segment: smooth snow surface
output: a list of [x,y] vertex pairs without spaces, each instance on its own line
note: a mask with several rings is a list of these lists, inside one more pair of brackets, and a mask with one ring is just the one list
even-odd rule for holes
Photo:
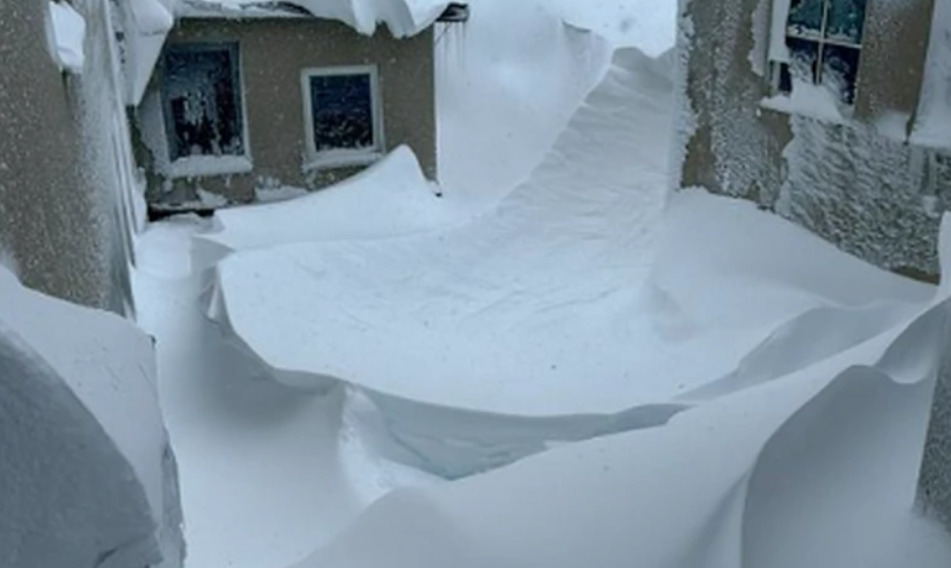
[[209,266],[232,251],[254,249],[296,242],[350,239],[373,239],[429,231],[458,222],[459,208],[450,208],[437,194],[439,188],[426,180],[412,151],[406,147],[399,147],[377,164],[335,186],[288,201],[242,208],[223,209],[215,213],[216,230],[195,236],[194,253],[197,267]]
[[268,380],[267,371],[228,341],[200,312],[197,299],[201,290],[200,274],[192,274],[189,251],[191,234],[208,229],[207,221],[187,215],[154,225],[141,237],[135,286],[141,325],[157,339],[160,394],[168,427],[180,466],[187,546],[186,567],[226,566],[230,568],[282,568],[300,560],[316,546],[327,541],[373,501],[395,487],[432,482],[430,477],[386,460],[366,448],[358,429],[367,404],[359,395],[340,390],[325,398],[306,397]]
[[722,398],[678,415],[667,426],[599,439],[554,450],[491,473],[440,487],[395,491],[373,506],[344,535],[295,568],[375,567],[404,568],[545,566],[555,568],[632,566],[694,568],[702,566],[770,568],[812,566],[939,568],[951,562],[948,535],[912,513],[917,472],[939,355],[948,337],[948,302],[944,296],[938,304],[876,338],[819,364]]
[[[141,241],[137,290],[143,325],[158,338],[162,398],[181,465],[191,566],[236,568],[598,566],[768,568],[812,566],[945,568],[951,561],[947,537],[911,509],[939,347],[947,343],[949,285],[938,290],[879,271],[753,205],[692,191],[666,195],[672,64],[661,46],[621,50],[608,66],[609,43],[583,29],[614,29],[613,15],[646,3],[529,2],[474,2],[471,23],[447,28],[438,41],[441,198],[433,198],[409,152],[400,150],[363,176],[331,189],[280,204],[229,210],[212,222],[184,216],[154,226]],[[613,42],[648,42],[666,33],[645,14]],[[568,27],[552,17],[575,12]]]
[[47,31],[49,46],[54,61],[60,68],[77,74],[82,73],[85,61],[84,46],[86,27],[84,18],[69,3],[49,1],[48,6],[48,12]]
[[12,275],[0,267],[0,456],[0,565],[14,567],[72,568],[76,566],[119,567],[155,565],[164,556],[166,568],[180,567],[184,550],[176,466],[159,411],[151,340],[126,321],[114,315],[72,305],[25,289]]

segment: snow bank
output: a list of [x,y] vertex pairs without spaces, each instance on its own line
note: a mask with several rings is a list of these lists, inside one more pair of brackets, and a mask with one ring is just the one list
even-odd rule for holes
[[[524,181],[544,158],[590,90],[600,82],[611,60],[612,46],[599,35],[563,22],[559,3],[548,0],[526,0],[518,2],[499,0],[483,0],[473,5],[470,19],[464,26],[450,25],[439,32],[435,47],[438,132],[439,178],[447,199],[465,202],[468,209],[484,211],[494,206],[515,187]],[[593,29],[601,27],[593,17],[584,22]],[[644,36],[652,35],[650,30],[637,29]]]
[[63,2],[55,2],[49,1],[46,28],[47,38],[51,54],[55,63],[63,70],[78,74],[82,73],[85,61],[84,52],[84,45],[86,30],[85,19],[70,4]]
[[[490,213],[465,226],[441,234],[370,242],[304,243],[237,253],[220,264],[210,314],[287,384],[324,391],[341,381],[359,385],[378,407],[397,442],[415,456],[410,465],[447,477],[459,477],[507,463],[558,442],[661,424],[684,408],[684,402],[670,402],[712,381],[743,382],[760,372],[760,363],[744,359],[756,346],[769,353],[788,333],[814,361],[835,352],[809,341],[817,337],[833,346],[859,342],[912,313],[931,290],[870,267],[749,204],[693,193],[679,195],[664,220],[666,149],[655,133],[668,131],[670,84],[658,62],[633,49],[619,51],[608,77],[593,91],[536,172]],[[801,334],[783,332],[783,325],[806,311],[826,309],[843,313],[842,321]],[[776,329],[773,344],[759,345]],[[776,250],[802,251],[777,257]]]
[[778,380],[732,394],[678,415],[664,427],[599,439],[554,450],[488,474],[437,487],[396,491],[375,504],[345,534],[295,568],[334,567],[550,566],[554,568],[583,566],[630,567],[633,558],[643,567],[752,566],[759,568],[791,568],[796,566],[941,567],[951,561],[947,536],[912,513],[917,470],[940,351],[948,339],[948,299],[942,298],[916,318],[851,351]]
[[634,47],[651,57],[659,57],[674,47],[678,6],[677,0],[628,0],[621,2],[606,0],[546,0],[545,7],[559,15],[567,23],[578,28],[593,31],[607,40],[616,47]]
[[220,210],[215,215],[216,230],[196,235],[194,243],[195,266],[199,268],[210,266],[233,251],[256,249],[290,243],[350,239],[372,239],[404,235],[432,230],[452,224],[457,218],[452,209],[438,197],[438,187],[426,179],[411,149],[402,145],[370,168],[334,186],[288,201]]
[[[294,568],[333,567],[551,566],[630,566],[632,557],[643,567],[752,566],[759,568],[791,568],[799,566],[942,567],[951,562],[951,545],[942,529],[914,513],[915,490],[932,394],[951,329],[951,288],[944,286],[895,326],[817,362],[806,360],[801,368],[717,397],[672,418],[666,425],[555,449],[487,474],[431,488],[398,490],[379,501],[337,539]],[[945,283],[951,279],[951,216],[942,226],[941,252]],[[795,266],[811,256],[809,251],[779,266]],[[789,282],[794,285],[810,275],[800,274]]]
[[169,445],[158,406],[151,340],[118,317],[55,300],[23,288],[12,275],[0,268],[0,447],[0,492],[5,503],[0,509],[0,565],[9,566],[75,567],[180,566],[184,551],[175,460]]

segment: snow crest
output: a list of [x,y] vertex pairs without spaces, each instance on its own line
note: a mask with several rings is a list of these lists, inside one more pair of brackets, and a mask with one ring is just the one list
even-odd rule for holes
[[180,567],[184,553],[176,464],[159,411],[151,340],[121,318],[40,295],[21,286],[11,274],[0,268],[0,451],[0,566],[83,567],[151,566]]

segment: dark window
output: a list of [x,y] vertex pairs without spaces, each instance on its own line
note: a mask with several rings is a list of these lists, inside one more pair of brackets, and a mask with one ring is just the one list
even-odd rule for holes
[[378,150],[379,133],[376,118],[375,92],[376,88],[374,75],[369,72],[340,73],[327,71],[327,73],[315,72],[306,78],[308,88],[311,117],[311,133],[315,152],[319,153],[334,150]]
[[187,44],[170,46],[165,54],[162,89],[170,160],[191,156],[244,155],[245,147],[243,132],[242,99],[239,76],[238,44]]
[[786,44],[789,49],[791,59],[788,70],[792,77],[811,83],[824,85],[836,94],[843,103],[850,105],[854,102],[859,61],[861,52],[866,0],[791,0],[786,35]]

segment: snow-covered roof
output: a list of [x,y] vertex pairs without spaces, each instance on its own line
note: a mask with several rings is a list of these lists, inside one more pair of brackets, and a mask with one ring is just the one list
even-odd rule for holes
[[373,34],[380,23],[384,23],[395,37],[405,37],[414,35],[429,27],[441,17],[455,3],[444,0],[174,0],[174,12],[177,17],[240,17],[244,18],[267,17],[289,17],[312,16],[340,21],[367,35]]
[[177,18],[202,17],[239,18],[272,17],[316,17],[341,21],[362,34],[372,35],[380,23],[385,24],[393,36],[399,38],[413,36],[428,28],[441,19],[456,21],[465,19],[469,13],[466,5],[445,0],[124,0],[127,44],[126,59],[127,104],[135,105],[140,102],[166,39]]

